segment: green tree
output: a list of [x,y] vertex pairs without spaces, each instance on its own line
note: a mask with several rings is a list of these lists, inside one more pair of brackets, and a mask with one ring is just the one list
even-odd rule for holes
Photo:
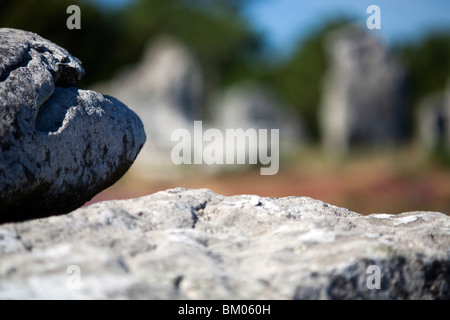
[[176,1],[156,0],[140,0],[129,6],[123,13],[123,21],[122,25],[126,28],[125,32],[130,38],[132,48],[129,59],[135,61],[138,57],[134,54],[142,51],[148,40],[159,34],[167,34],[178,38],[194,51],[201,63],[208,83],[214,83],[220,85],[226,85],[243,76],[248,64],[258,53],[261,46],[260,35],[254,32],[248,23],[239,13],[242,5],[245,1],[225,1],[221,0],[209,1],[192,1],[180,0]]
[[[26,0],[20,1],[2,0],[0,7],[0,26],[15,28],[34,32],[58,44],[66,49],[81,60],[86,71],[86,76],[83,83],[88,84],[105,78],[111,75],[113,62],[116,58],[115,49],[118,45],[120,26],[116,24],[113,16],[102,12],[95,6],[86,1],[62,0]],[[81,30],[69,30],[66,26],[66,20],[70,15],[66,13],[67,7],[72,4],[77,4],[81,9]]]
[[396,49],[410,72],[412,89],[412,103],[415,107],[420,99],[431,93],[443,90],[450,79],[450,33],[438,33],[430,34],[418,43],[410,44],[405,45]]
[[[67,0],[0,0],[0,26],[16,28],[35,32],[67,49],[82,61],[86,71],[86,77],[81,85],[87,85],[110,78],[122,67],[138,61],[146,44],[154,37],[161,34],[169,34],[181,40],[197,54],[207,77],[207,83],[219,85],[229,83],[242,76],[247,70],[248,61],[252,61],[260,46],[260,36],[255,33],[240,14],[240,9],[245,1],[236,1],[212,0],[208,1],[192,0],[136,0],[117,10],[106,10],[95,5],[95,1]],[[69,16],[65,11],[70,4],[77,4],[81,9],[81,30],[68,30],[65,22]]]

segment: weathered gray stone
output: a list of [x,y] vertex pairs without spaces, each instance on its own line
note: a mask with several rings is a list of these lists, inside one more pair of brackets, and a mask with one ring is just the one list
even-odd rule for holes
[[[177,188],[135,199],[97,203],[65,215],[18,223],[0,225],[0,299],[39,298],[76,299],[80,298],[97,299],[111,298],[188,299],[450,299],[450,217],[438,212],[410,212],[397,215],[377,214],[365,216],[306,197],[265,198],[254,195],[224,197],[206,189],[192,190]],[[369,267],[373,265],[380,267],[380,289],[370,289],[367,284],[373,284]],[[78,270],[80,288],[74,288],[74,270]]]
[[109,186],[121,177],[133,162],[145,140],[145,135],[142,124],[138,116],[116,99],[93,92],[72,87],[80,80],[84,72],[80,62],[66,51],[53,43],[33,33],[13,29],[1,28],[0,34],[0,222],[21,220],[69,212],[82,205],[100,191]]
[[398,59],[375,37],[368,32],[356,26],[347,26],[330,33],[326,43],[326,50],[329,57],[330,66],[325,79],[320,114],[321,132],[325,149],[330,155],[344,155],[354,146],[387,147],[394,147],[404,140],[407,130],[407,76],[404,68]]

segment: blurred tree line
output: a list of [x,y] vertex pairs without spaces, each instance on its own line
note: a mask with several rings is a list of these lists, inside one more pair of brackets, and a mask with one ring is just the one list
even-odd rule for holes
[[412,96],[412,104],[416,105],[420,99],[429,94],[441,91],[448,85],[450,86],[450,33],[441,31],[430,34],[426,37],[417,43],[400,46],[394,49],[398,53],[405,64],[411,76]]
[[[68,0],[0,0],[0,26],[32,31],[64,47],[81,60],[86,70],[86,74],[83,84],[88,85],[107,79],[116,73],[121,67],[138,61],[144,48],[153,37],[162,34],[175,36],[193,50],[199,59],[205,71],[207,78],[220,79],[226,84],[242,76],[261,46],[260,36],[252,30],[239,13],[239,9],[244,1],[235,1],[213,0],[208,1],[182,0],[141,0],[133,1],[119,10],[112,10],[96,5],[94,1]],[[66,26],[66,20],[70,15],[65,12],[70,4],[77,4],[81,10],[81,30],[69,30]]]
[[[276,63],[264,60],[264,36],[255,31],[242,15],[242,7],[251,0],[135,0],[117,10],[97,6],[93,0],[0,0],[0,26],[23,29],[35,32],[67,49],[82,61],[87,73],[81,85],[87,86],[110,78],[125,66],[139,61],[144,48],[152,38],[161,34],[173,35],[193,50],[202,65],[206,83],[211,87],[225,87],[240,80],[251,79],[260,81],[271,86],[284,103],[298,110],[308,125],[313,137],[318,138],[317,109],[320,99],[323,75],[326,69],[326,60],[323,48],[323,40],[328,31],[345,23],[345,19],[325,23],[323,27],[311,33],[307,39],[296,46],[294,51],[285,59]],[[429,93],[443,89],[450,76],[450,34],[438,34],[429,36],[421,42],[400,47],[395,50],[411,72],[413,91],[412,104],[416,105],[420,98]],[[81,9],[81,30],[70,30],[66,29],[67,7],[76,3]]]

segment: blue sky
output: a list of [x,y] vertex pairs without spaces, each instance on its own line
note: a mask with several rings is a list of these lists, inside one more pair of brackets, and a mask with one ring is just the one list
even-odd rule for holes
[[353,18],[351,19],[365,27],[367,18],[371,15],[366,13],[368,6],[375,4],[379,6],[381,11],[381,29],[376,31],[379,37],[389,44],[410,41],[417,41],[429,31],[446,29],[450,33],[450,0],[312,0],[259,0],[247,8],[245,13],[257,30],[264,32],[270,45],[277,51],[288,51],[297,39],[301,40],[325,21],[341,14]]
[[[373,31],[388,44],[417,40],[430,31],[443,29],[450,32],[450,0],[253,0],[245,9],[244,13],[256,30],[262,31],[268,44],[273,51],[282,55],[287,54],[297,42],[301,40],[327,20],[340,15],[350,17],[364,27],[369,16],[366,12],[368,6],[375,4],[381,8],[381,30]],[[111,5],[127,3],[131,0],[94,0],[101,3]]]

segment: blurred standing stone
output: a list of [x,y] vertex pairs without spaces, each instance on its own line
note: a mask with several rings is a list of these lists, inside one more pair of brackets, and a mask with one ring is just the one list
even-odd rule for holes
[[[279,129],[280,139],[280,153],[286,152],[302,145],[306,138],[306,128],[300,116],[291,109],[281,103],[269,88],[259,84],[247,82],[247,83],[236,84],[218,95],[213,107],[211,115],[211,124],[215,127],[225,132],[226,129],[243,129],[244,131],[252,128],[257,130],[262,129]],[[258,148],[265,147],[258,144]]]
[[354,146],[393,146],[399,143],[405,137],[407,116],[406,103],[406,72],[398,60],[388,52],[387,48],[374,37],[365,31],[353,26],[347,26],[331,33],[326,44],[330,67],[325,79],[320,114],[321,129],[324,146],[327,152],[336,155],[344,155]]
[[305,136],[305,128],[300,116],[286,106],[281,103],[269,88],[263,86],[255,83],[245,83],[236,85],[222,93],[215,106],[212,116],[212,124],[218,127],[225,128],[240,128],[245,129],[249,128],[262,129],[280,129],[280,135],[286,139],[281,138],[279,139],[297,143]]
[[145,136],[142,123],[137,115],[116,99],[92,91],[79,89],[74,87],[84,74],[81,62],[64,49],[34,33],[1,27],[0,35],[0,222],[30,219],[65,213],[78,208],[100,191],[108,187],[119,179],[131,165],[145,141]]
[[[151,169],[157,168],[166,169],[171,166],[170,153],[173,146],[171,142],[171,135],[174,130],[180,128],[192,129],[194,120],[199,120],[203,101],[203,80],[200,67],[190,51],[175,39],[166,36],[157,39],[147,48],[140,63],[122,72],[109,83],[100,84],[94,88],[99,91],[110,94],[117,97],[132,108],[140,117],[143,121],[147,137],[147,142],[136,161],[136,165],[145,170],[140,170],[140,175],[150,172],[153,176],[158,173]],[[168,171],[163,169],[164,174]]]
[[450,152],[450,86],[446,91],[433,94],[423,99],[418,108],[418,120],[417,118],[419,133],[419,139],[422,146],[429,152],[436,151],[439,149],[443,151],[446,150]]

